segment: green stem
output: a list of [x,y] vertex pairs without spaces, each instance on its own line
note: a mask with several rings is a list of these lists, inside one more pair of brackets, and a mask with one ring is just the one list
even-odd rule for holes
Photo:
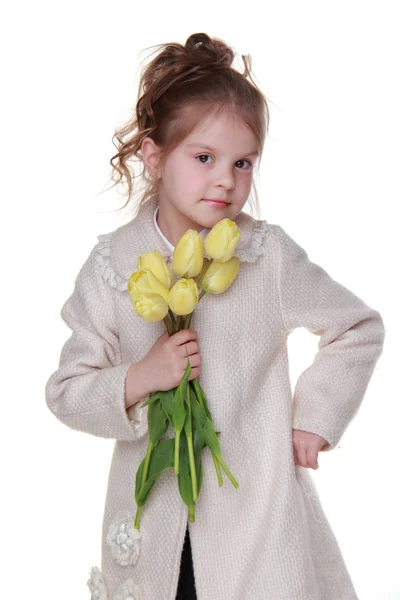
[[189,453],[189,461],[191,477],[192,487],[193,499],[196,500],[197,498],[197,481],[195,465],[193,445],[193,438],[187,436],[188,449]]
[[239,487],[239,484],[231,473],[220,455],[215,455],[215,456],[217,460],[221,465],[228,477],[236,489]]
[[[205,413],[207,414],[204,403],[199,383],[198,378],[196,378],[192,380],[192,384],[195,391],[196,396]],[[219,486],[223,486],[223,480],[219,463],[218,462],[215,455],[212,453],[213,460],[219,484]]]
[[153,448],[153,442],[149,438],[148,442],[145,460],[142,477],[141,486],[141,490],[142,490],[147,479],[147,477],[151,455]]
[[205,407],[199,383],[198,378],[194,378],[192,381],[193,388],[194,388],[197,399],[206,414],[208,413],[205,409]]
[[189,505],[189,518],[190,522],[195,522],[195,509],[194,505]]
[[191,411],[190,406],[191,399],[190,386],[188,383],[186,390],[186,396],[188,407],[188,415],[190,427],[190,431],[189,436],[186,432],[186,437],[188,446],[189,458],[189,462],[191,477],[193,500],[197,500],[197,480],[195,462],[193,444],[193,438],[191,424],[190,424],[191,418]]
[[176,431],[175,440],[175,445],[174,447],[175,451],[174,458],[174,466],[175,474],[178,475],[179,473],[179,459],[180,441],[180,437],[181,431]]
[[137,509],[136,516],[134,524],[134,528],[137,529],[141,528],[140,527],[140,519],[142,511],[143,506],[141,504]]
[[[191,312],[193,313],[188,313],[190,314],[186,316],[184,327],[185,329],[189,329],[191,324],[192,317],[194,313],[194,311]],[[206,293],[206,291],[202,289],[199,295],[199,298],[198,303],[199,303],[201,299]]]
[[172,336],[174,332],[173,327],[172,320],[171,322],[171,317],[167,314],[163,320],[164,320],[168,333],[169,336]]
[[177,331],[176,326],[176,322],[175,317],[170,308],[168,313],[173,327],[173,333],[176,333]]
[[204,261],[203,267],[198,277],[197,281],[197,285],[199,289],[200,289],[203,280],[208,269],[210,265],[213,261],[213,259],[209,259],[205,258]]
[[219,484],[219,486],[222,486],[223,484],[223,480],[221,472],[220,466],[214,454],[212,454],[212,456],[215,468],[216,471]]
[[[151,455],[153,448],[153,443],[149,438],[146,454],[141,483],[141,490],[142,490],[146,481],[148,472]],[[135,520],[134,525],[135,529],[139,529],[140,524],[140,520],[142,509],[142,505],[138,506]]]

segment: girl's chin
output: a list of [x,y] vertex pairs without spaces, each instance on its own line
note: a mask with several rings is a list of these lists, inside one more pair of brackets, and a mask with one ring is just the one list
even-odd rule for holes
[[[200,211],[197,207],[191,216],[187,215],[193,223],[192,227],[193,229],[196,228],[199,232],[203,229],[207,228],[211,229],[216,223],[223,219],[228,217],[228,210],[231,206],[229,204],[225,209],[217,208],[201,200],[198,204],[202,206]],[[198,226],[195,228],[195,224]]]

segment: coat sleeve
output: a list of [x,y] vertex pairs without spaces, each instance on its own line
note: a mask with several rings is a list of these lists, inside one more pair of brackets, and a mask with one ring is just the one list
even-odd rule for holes
[[384,324],[380,313],[369,306],[348,289],[330,277],[324,269],[309,260],[307,253],[278,225],[274,225],[273,230],[279,241],[279,285],[282,319],[288,333],[299,327],[304,327],[319,337],[318,350],[311,365],[301,374],[296,383],[293,398],[293,428],[317,434],[326,439],[329,445],[324,445],[322,449],[328,451],[336,447],[347,427],[357,413],[377,362],[382,352],[385,335]]
[[128,412],[136,418],[130,421],[125,405],[125,380],[131,362],[121,362],[121,356],[112,297],[113,290],[102,275],[98,259],[105,259],[99,255],[102,244],[96,244],[77,276],[73,292],[61,309],[61,317],[73,332],[62,347],[58,368],[50,377],[46,384],[45,393],[47,406],[58,419],[72,429],[103,437],[126,441],[138,441],[148,432],[147,417],[147,407],[135,410],[147,397]]

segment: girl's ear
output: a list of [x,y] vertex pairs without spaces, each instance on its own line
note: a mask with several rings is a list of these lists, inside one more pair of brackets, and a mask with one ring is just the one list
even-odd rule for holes
[[153,140],[149,137],[145,137],[142,141],[141,148],[142,157],[145,167],[151,176],[157,179],[160,177],[158,166],[159,156],[159,149]]

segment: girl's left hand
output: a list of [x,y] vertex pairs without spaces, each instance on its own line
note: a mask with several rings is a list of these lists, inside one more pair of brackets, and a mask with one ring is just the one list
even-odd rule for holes
[[317,469],[319,468],[318,461],[318,452],[325,446],[329,446],[329,443],[322,437],[313,433],[300,430],[292,429],[292,438],[294,459],[296,464],[303,467]]

